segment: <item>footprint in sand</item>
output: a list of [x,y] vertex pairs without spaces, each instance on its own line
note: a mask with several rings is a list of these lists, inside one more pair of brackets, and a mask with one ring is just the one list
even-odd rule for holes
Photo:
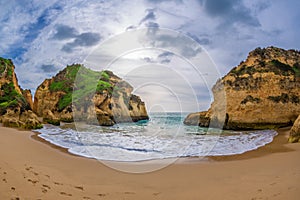
[[65,192],[60,192],[61,195],[70,196],[71,196],[73,195]]
[[27,167],[25,168],[28,172],[29,171],[34,168],[31,167]]
[[39,182],[40,181],[29,179],[27,179],[27,181],[33,183],[31,184],[35,184]]
[[63,184],[58,182],[54,182],[55,185],[63,185]]
[[275,193],[277,194],[273,194],[273,198],[274,197],[281,195],[281,193]]
[[99,194],[98,195],[98,196],[103,197],[107,196],[106,195],[106,194],[101,193]]
[[83,197],[83,199],[91,200],[90,199],[92,198],[88,197]]
[[154,195],[155,196],[156,196],[160,194],[161,193],[157,192],[152,194]]
[[7,180],[4,178],[1,180],[6,183],[7,183]]
[[85,189],[81,186],[75,186],[74,188],[78,189],[83,191]]
[[14,191],[17,189],[15,187],[11,187],[11,190]]
[[49,189],[50,191],[51,187],[50,186],[43,184],[41,189],[42,189],[43,194],[44,193],[48,192]]
[[30,172],[34,174],[36,176],[40,174],[38,173],[34,171],[33,172],[33,167],[26,167],[25,170]]
[[47,185],[43,184],[42,187],[49,189],[51,189],[51,187]]
[[36,176],[40,175],[36,172],[34,172],[32,173]]
[[124,192],[124,194],[131,195],[135,194],[135,192]]
[[42,187],[43,188],[41,188],[43,193],[47,193],[48,191],[48,190]]

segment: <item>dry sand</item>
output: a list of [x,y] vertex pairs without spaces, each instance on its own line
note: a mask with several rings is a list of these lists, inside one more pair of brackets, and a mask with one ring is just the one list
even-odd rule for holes
[[182,159],[176,163],[155,172],[140,174],[132,174],[116,171],[102,164],[96,160],[74,156],[59,148],[55,148],[45,142],[33,139],[34,133],[29,131],[19,131],[15,129],[0,127],[0,199],[28,199],[32,200],[43,199],[124,199],[132,200],[157,199],[178,199],[182,200],[199,199],[243,199],[256,200],[261,199],[296,200],[300,199],[300,144],[286,144],[288,129],[279,130],[280,135],[276,137],[273,143],[254,151],[235,156],[209,158],[203,161],[196,158]]

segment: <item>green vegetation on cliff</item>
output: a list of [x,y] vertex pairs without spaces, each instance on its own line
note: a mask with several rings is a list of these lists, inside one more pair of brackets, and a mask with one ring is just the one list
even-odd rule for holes
[[[50,91],[53,92],[61,91],[65,93],[60,99],[58,103],[58,110],[61,111],[68,106],[72,104],[72,99],[74,103],[84,103],[86,99],[85,98],[95,94],[96,93],[102,94],[105,90],[110,94],[112,94],[114,87],[110,81],[110,72],[106,71],[97,72],[90,69],[86,68],[82,65],[78,64],[74,64],[69,66],[55,76],[53,81],[49,87]],[[76,82],[76,85],[73,84]]]
[[54,80],[49,87],[50,91],[53,92],[62,91],[66,93],[72,92],[75,79],[78,72],[81,66],[82,65],[73,64],[75,65],[68,66],[56,76],[55,75]]
[[300,103],[300,98],[298,96],[294,95],[290,95],[286,93],[283,93],[279,96],[270,96],[266,99],[273,101],[273,102],[278,103],[280,102],[286,104],[284,103],[289,103],[289,102],[293,103],[298,104]]
[[6,82],[5,80],[2,84],[0,81],[0,115],[1,115],[5,114],[7,109],[10,108],[12,109],[18,106],[19,106],[24,110],[28,108],[28,104],[25,99],[21,94],[17,92],[14,85],[12,81],[13,70],[13,66],[12,61],[8,59],[0,58],[0,69],[1,75],[0,73],[0,78],[5,78]]
[[298,63],[296,63],[292,68],[294,72],[297,77],[300,77],[300,64]]
[[5,76],[10,79],[12,78],[13,72],[13,68],[12,70],[13,65],[12,61],[9,59],[1,58],[0,56],[0,78]]
[[256,103],[260,103],[261,101],[261,99],[257,97],[254,97],[250,95],[246,96],[246,98],[240,103],[242,104],[246,104],[247,102]]
[[300,68],[299,64],[296,64],[293,66],[288,65],[281,62],[277,60],[272,60],[268,62],[261,61],[259,64],[259,65],[252,66],[242,65],[243,66],[233,68],[230,72],[230,73],[235,75],[237,76],[241,76],[245,74],[252,75],[255,73],[263,73],[272,72],[277,75],[281,75],[286,76],[293,75],[300,76]]
[[54,76],[54,80],[49,87],[50,91],[53,92],[61,91],[65,93],[58,103],[58,107],[59,111],[63,110],[66,107],[71,104],[72,100],[72,95],[74,83],[76,76],[81,66],[82,65],[75,64],[74,65],[68,66],[55,77]]

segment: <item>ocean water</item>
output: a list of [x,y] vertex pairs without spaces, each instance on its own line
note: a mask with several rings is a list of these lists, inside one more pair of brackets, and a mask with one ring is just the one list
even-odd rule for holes
[[109,161],[140,161],[158,159],[197,156],[215,156],[240,154],[248,151],[253,150],[270,143],[277,134],[275,130],[251,131],[224,131],[193,126],[187,126],[182,123],[186,114],[176,113],[152,113],[149,121],[142,121],[135,123],[126,123],[120,124],[110,127],[103,127],[76,123],[72,125],[58,127],[50,125],[45,125],[43,129],[37,130],[40,134],[38,136],[54,144],[68,149],[69,152],[77,155]]

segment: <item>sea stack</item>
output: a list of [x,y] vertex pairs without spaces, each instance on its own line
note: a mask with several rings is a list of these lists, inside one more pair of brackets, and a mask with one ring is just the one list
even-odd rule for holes
[[[213,88],[214,101],[208,111],[193,113],[187,116],[184,123],[188,125],[196,125],[208,127],[212,119],[218,120],[218,106],[225,104],[224,109],[225,118],[223,125],[224,129],[242,130],[245,129],[269,129],[287,126],[291,126],[300,113],[300,52],[295,50],[286,50],[274,47],[258,48],[250,52],[246,60],[242,62],[216,83]],[[218,98],[220,92],[224,92],[225,98]]]
[[132,93],[133,87],[110,71],[97,72],[86,68],[82,65],[78,64],[73,64],[75,65],[68,66],[51,79],[47,79],[37,88],[34,99],[34,111],[43,118],[44,122],[58,125],[62,122],[84,121],[90,124],[105,126],[111,126],[117,123],[128,122],[135,122],[141,120],[149,119],[144,102],[140,98]]
[[24,90],[19,86],[17,77],[14,71],[15,67],[11,60],[9,59],[0,58],[0,122],[5,126],[10,127],[14,127],[28,129],[34,129],[41,128],[42,125],[37,116],[32,111],[32,96],[30,90]]

